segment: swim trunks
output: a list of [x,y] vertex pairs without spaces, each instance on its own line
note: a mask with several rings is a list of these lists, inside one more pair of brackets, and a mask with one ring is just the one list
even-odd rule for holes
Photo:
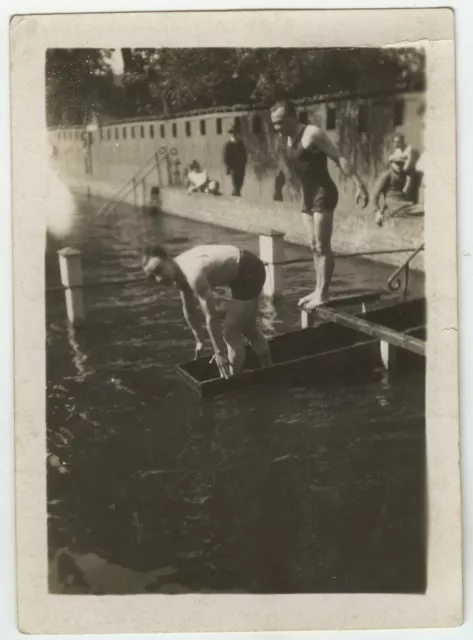
[[288,149],[288,158],[301,182],[303,195],[303,204],[302,213],[312,213],[316,212],[323,213],[335,211],[338,201],[338,190],[329,173],[327,155],[322,151],[315,148],[302,148],[302,139],[305,128],[304,127]]
[[257,298],[261,292],[266,278],[266,271],[263,262],[256,256],[250,252],[245,250],[240,250],[240,256],[238,266],[238,271],[236,276],[230,284],[232,298],[240,300],[251,300]]

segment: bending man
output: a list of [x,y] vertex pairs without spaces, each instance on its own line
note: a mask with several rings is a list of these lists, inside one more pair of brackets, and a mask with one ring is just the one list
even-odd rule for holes
[[271,110],[271,120],[276,131],[287,138],[287,153],[289,162],[302,183],[303,199],[302,218],[313,254],[316,277],[316,286],[314,292],[300,300],[299,304],[311,309],[328,301],[329,297],[328,292],[334,268],[334,257],[331,246],[334,211],[338,202],[338,190],[329,173],[327,159],[333,160],[346,177],[351,177],[357,189],[356,204],[361,200],[363,208],[368,205],[368,194],[365,186],[348,161],[320,128],[314,125],[304,125],[299,122],[295,106],[289,101],[283,101],[275,104]]
[[[206,325],[215,353],[214,357],[221,376],[226,378],[243,370],[245,358],[243,337],[246,337],[259,359],[262,367],[271,365],[271,360],[268,343],[257,327],[258,298],[262,290],[266,275],[264,265],[259,258],[247,251],[229,245],[204,245],[192,248],[173,259],[160,247],[153,247],[146,250],[143,259],[143,267],[146,274],[155,278],[158,283],[179,288],[184,316],[196,340],[196,359],[202,351],[204,336],[196,302],[196,297],[205,316]],[[214,287],[229,286],[232,294],[222,329],[217,317],[213,292]]]

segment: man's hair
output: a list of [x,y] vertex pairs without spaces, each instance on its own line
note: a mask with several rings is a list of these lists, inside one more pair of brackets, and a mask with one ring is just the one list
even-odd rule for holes
[[144,249],[143,255],[146,260],[155,257],[155,258],[166,259],[170,257],[165,250],[165,249],[158,245],[153,245]]
[[283,108],[285,116],[297,117],[297,112],[296,107],[292,101],[285,99],[287,100],[282,100],[275,102],[271,109],[271,112]]

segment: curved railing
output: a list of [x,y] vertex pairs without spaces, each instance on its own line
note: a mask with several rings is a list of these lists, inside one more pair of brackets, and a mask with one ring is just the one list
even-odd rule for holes
[[406,296],[408,288],[409,282],[410,264],[412,261],[425,247],[424,242],[416,249],[414,249],[410,256],[395,270],[388,280],[387,284],[390,291],[396,292],[400,290],[402,283],[402,274],[404,271],[404,286],[403,295]]
[[105,215],[111,213],[117,205],[121,203],[128,194],[134,190],[136,191],[137,183],[144,180],[153,170],[158,169],[158,180],[161,181],[159,170],[159,166],[161,162],[178,153],[177,149],[173,147],[169,149],[163,146],[153,153],[153,154],[123,186],[116,192],[114,196],[101,207],[98,212],[99,215]]

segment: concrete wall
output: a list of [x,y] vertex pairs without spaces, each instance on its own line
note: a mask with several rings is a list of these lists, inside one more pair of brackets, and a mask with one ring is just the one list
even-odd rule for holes
[[[136,197],[138,205],[147,201],[151,187],[158,184],[163,188],[164,205],[168,213],[256,233],[261,226],[271,226],[285,232],[289,241],[306,245],[300,217],[300,186],[286,165],[288,179],[283,191],[283,202],[274,202],[274,184],[280,163],[284,163],[285,154],[282,140],[273,134],[268,111],[232,111],[183,116],[175,119],[131,121],[104,125],[99,131],[84,133],[81,128],[49,131],[50,139],[57,149],[57,167],[66,182],[77,189],[107,198],[111,197],[155,154],[172,148],[175,154],[159,163],[159,169],[154,168],[144,183],[137,184]],[[421,107],[425,98],[423,93],[395,93],[378,97],[312,102],[298,108],[309,121],[320,125],[353,163],[370,190],[385,166],[391,134],[395,128],[404,132],[409,143],[422,153],[423,117]],[[363,210],[355,206],[353,183],[342,176],[333,163],[328,164],[340,191],[334,231],[334,249],[341,252],[375,251],[419,246],[423,241],[423,218],[395,218],[387,221],[381,229],[375,226],[371,208]],[[231,191],[221,160],[226,134],[237,117],[239,121],[249,158],[242,198],[236,199],[224,196]],[[214,198],[199,194],[189,197],[176,187],[182,182],[183,168],[196,158],[209,170],[210,176],[220,181],[224,197]],[[400,265],[406,254],[387,254],[374,259]],[[422,269],[422,253],[412,266]],[[126,199],[134,204],[135,198],[132,192]]]
[[[175,148],[176,153],[169,168],[161,164],[160,182],[164,185],[181,182],[184,168],[194,159],[199,160],[220,183],[224,193],[230,193],[231,189],[222,164],[222,150],[227,137],[226,132],[238,117],[249,158],[242,197],[252,202],[273,203],[275,180],[280,162],[285,163],[284,142],[273,133],[268,111],[233,111],[184,116],[174,119],[132,121],[108,124],[86,135],[81,129],[50,130],[50,141],[57,147],[60,171],[66,178],[114,182],[117,189],[134,175],[152,155],[161,148]],[[320,125],[353,163],[369,188],[373,187],[374,181],[385,166],[391,134],[395,128],[403,131],[411,144],[422,152],[423,115],[417,112],[424,99],[423,93],[394,93],[379,97],[317,102],[299,107],[309,121]],[[333,163],[329,163],[331,172],[340,192],[339,207],[351,208],[352,186],[340,173]],[[283,195],[284,200],[299,205],[301,193],[298,182],[286,166],[288,176]],[[329,110],[334,110],[333,130],[327,128],[330,123]],[[402,122],[396,126],[395,113],[402,115]],[[258,120],[261,125],[260,131],[254,131]],[[364,123],[364,130],[359,130]]]

